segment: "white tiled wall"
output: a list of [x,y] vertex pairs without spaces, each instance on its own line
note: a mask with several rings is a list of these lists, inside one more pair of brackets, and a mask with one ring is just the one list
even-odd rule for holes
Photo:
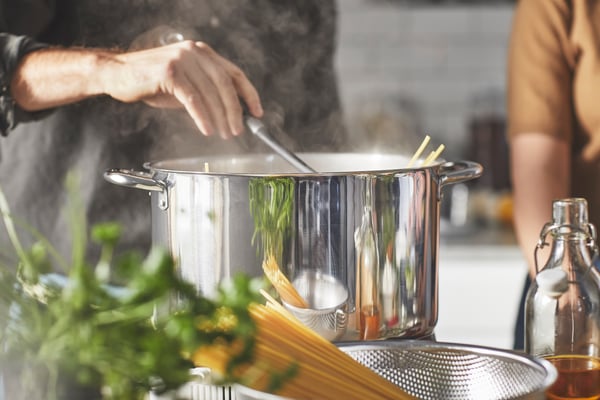
[[[370,0],[339,0],[339,21],[337,63],[341,93],[350,127],[355,126],[356,115],[374,100],[398,97],[409,101],[413,107],[408,113],[408,118],[417,118],[415,136],[420,139],[429,133],[435,141],[445,143],[447,147],[445,155],[453,157],[462,156],[468,139],[467,124],[473,109],[473,97],[487,91],[495,91],[504,95],[506,54],[513,7],[508,4],[436,6],[408,6]],[[354,137],[362,135],[359,129],[353,131]]]

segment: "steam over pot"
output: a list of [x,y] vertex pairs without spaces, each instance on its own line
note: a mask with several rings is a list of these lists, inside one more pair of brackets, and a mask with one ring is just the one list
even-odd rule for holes
[[334,276],[348,288],[349,329],[341,340],[371,339],[394,337],[418,338],[432,334],[438,315],[438,279],[439,215],[442,186],[480,177],[482,166],[471,161],[439,162],[428,167],[406,168],[408,158],[396,155],[341,153],[306,153],[298,155],[320,173],[316,174],[298,174],[284,161],[275,155],[245,155],[228,158],[216,157],[177,159],[145,163],[146,172],[111,169],[104,174],[107,180],[115,184],[151,191],[152,241],[167,247],[175,258],[182,275],[207,296],[212,296],[219,282],[241,270],[255,277],[263,274],[264,237],[260,237],[260,211],[267,207],[284,221],[277,252],[280,268],[291,281],[307,270]]

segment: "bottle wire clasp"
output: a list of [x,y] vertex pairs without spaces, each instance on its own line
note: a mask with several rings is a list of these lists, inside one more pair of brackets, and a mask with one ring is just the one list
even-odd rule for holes
[[597,235],[596,230],[593,224],[586,224],[584,229],[580,225],[564,224],[557,224],[549,222],[544,225],[534,251],[534,258],[536,274],[538,274],[540,270],[538,260],[538,251],[551,244],[546,239],[547,235],[551,233],[564,234],[565,232],[572,233],[580,233],[586,236],[586,245],[589,249],[592,256],[590,265],[588,267],[588,271],[599,261],[599,251],[596,239]]

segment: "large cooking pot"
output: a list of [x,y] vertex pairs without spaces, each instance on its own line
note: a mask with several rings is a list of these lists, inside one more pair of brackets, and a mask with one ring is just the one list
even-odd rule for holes
[[307,273],[334,278],[346,288],[348,293],[341,311],[347,313],[339,340],[363,340],[394,337],[417,338],[432,335],[438,316],[438,280],[437,276],[441,190],[446,185],[464,181],[481,176],[482,165],[469,161],[439,162],[426,167],[406,168],[409,158],[397,155],[341,153],[307,153],[298,155],[320,173],[301,175],[276,155],[252,155],[177,159],[145,163],[146,171],[110,170],[105,173],[106,180],[116,184],[151,191],[152,237],[155,244],[166,246],[172,253],[183,276],[195,285],[200,292],[209,297],[213,295],[218,283],[239,271],[255,276],[263,275],[262,263],[267,253],[273,255],[279,268],[291,282]]

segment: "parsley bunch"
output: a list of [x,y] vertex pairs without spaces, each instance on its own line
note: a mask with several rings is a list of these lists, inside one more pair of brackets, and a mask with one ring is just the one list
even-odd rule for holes
[[[15,386],[11,399],[75,399],[72,389],[82,390],[80,398],[126,400],[143,399],[151,389],[159,393],[177,388],[189,380],[190,356],[199,346],[212,343],[217,338],[227,341],[242,340],[248,349],[252,348],[255,326],[248,312],[248,304],[257,300],[260,284],[244,276],[236,276],[231,285],[219,287],[217,299],[210,300],[199,295],[194,287],[178,276],[172,257],[163,249],[154,247],[145,257],[132,251],[115,258],[113,250],[121,234],[121,226],[113,223],[95,225],[91,230],[91,237],[101,248],[101,258],[93,264],[85,257],[88,232],[83,212],[71,183],[71,228],[73,239],[72,259],[66,276],[50,273],[52,265],[59,259],[49,241],[39,235],[39,241],[27,249],[21,245],[3,194],[0,188],[0,210],[18,259],[16,271],[8,266],[0,266],[0,371],[4,374],[4,386]],[[228,318],[227,330],[202,330],[197,327],[209,323],[216,327],[222,326],[224,315]],[[111,277],[124,284],[117,286],[108,284]]]

